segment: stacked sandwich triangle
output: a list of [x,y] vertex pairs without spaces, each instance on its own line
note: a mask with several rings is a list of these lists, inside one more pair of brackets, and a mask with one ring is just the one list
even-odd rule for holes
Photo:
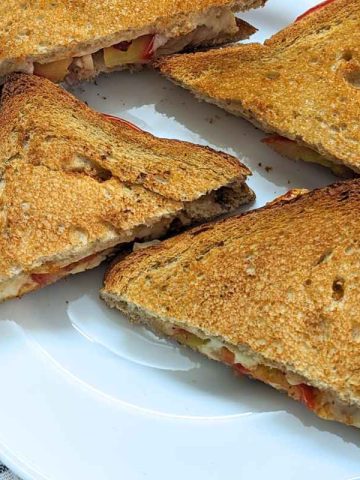
[[253,194],[244,182],[249,170],[229,155],[203,147],[173,140],[159,139],[147,133],[93,111],[59,87],[47,80],[23,74],[13,74],[3,89],[0,119],[1,170],[0,275],[0,300],[18,296],[53,282],[67,275],[94,267],[112,253],[117,246],[141,238],[157,238],[180,227],[205,220],[235,209],[253,198]]

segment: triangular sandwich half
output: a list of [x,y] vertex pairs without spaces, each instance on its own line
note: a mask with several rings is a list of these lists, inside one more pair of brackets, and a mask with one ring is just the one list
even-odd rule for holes
[[101,72],[109,72],[126,68],[136,68],[164,55],[198,47],[217,45],[248,37],[257,30],[248,24],[235,18],[235,12],[262,6],[266,0],[184,0],[179,1],[169,0],[154,1],[144,0],[88,0],[72,0],[38,1],[7,0],[0,2],[0,80],[7,74],[14,72],[35,73],[56,82],[66,80],[71,83],[81,80],[93,78]]
[[59,87],[47,80],[24,74],[14,74],[4,86],[0,114],[0,300],[20,295],[55,281],[63,276],[96,266],[120,244],[139,238],[156,238],[194,222],[199,222],[235,209],[253,198],[253,193],[244,183],[249,170],[230,155],[185,142],[157,138],[126,123],[114,120],[92,110]]
[[298,192],[260,209],[195,228],[183,234],[131,254],[109,269],[101,296],[111,306],[117,308],[136,322],[142,322],[154,330],[229,366],[237,372],[262,381],[302,402],[321,417],[360,427],[360,322],[359,318],[360,284],[359,266],[360,262],[360,179],[347,181],[307,193]]
[[360,104],[360,5],[358,0],[333,0],[323,4],[277,34],[263,44],[238,45],[199,53],[179,55],[162,59],[159,63],[160,71],[178,84],[192,91],[197,97],[215,104],[236,115],[242,116],[267,132],[277,134],[264,141],[278,152],[287,157],[317,163],[329,167],[339,176],[350,176],[360,172]]

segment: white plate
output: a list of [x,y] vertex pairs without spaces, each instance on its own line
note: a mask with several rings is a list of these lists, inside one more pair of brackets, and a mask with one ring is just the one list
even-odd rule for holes
[[[153,336],[142,328],[131,326],[114,311],[109,310],[97,299],[103,273],[102,268],[75,276],[20,300],[7,302],[0,306],[0,457],[24,479],[149,480],[204,480],[238,478],[289,480],[320,478],[343,480],[357,477],[360,471],[358,430],[318,419],[299,404],[259,383],[233,377],[229,369]],[[301,163],[297,164],[277,156],[259,142],[264,135],[245,122],[209,105],[199,103],[188,93],[174,86],[153,71],[136,74],[118,73],[79,88],[74,92],[96,109],[121,116],[158,135],[177,138],[210,145],[237,155],[255,172],[250,182],[257,194],[257,207],[293,186],[311,188],[329,183],[334,179],[326,170]],[[271,0],[265,9],[247,14],[246,18],[261,30],[255,38],[260,41],[291,21],[299,14],[314,4],[314,0],[296,1]]]

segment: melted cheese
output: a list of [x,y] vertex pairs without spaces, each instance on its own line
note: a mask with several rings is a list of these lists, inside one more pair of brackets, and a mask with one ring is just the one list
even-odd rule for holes
[[[301,388],[307,388],[313,391],[313,405],[311,408],[321,417],[336,420],[353,426],[360,427],[360,408],[355,405],[349,405],[344,403],[337,398],[335,394],[327,391],[322,391],[314,387],[308,387],[309,383],[306,378],[293,372],[285,372],[278,368],[272,365],[265,365],[263,359],[258,355],[250,351],[244,347],[231,345],[218,338],[208,337],[202,332],[196,329],[190,329],[184,330],[182,326],[176,327],[170,325],[162,326],[162,328],[166,334],[171,336],[180,342],[202,353],[208,357],[218,361],[224,361],[222,352],[224,348],[231,354],[233,354],[233,365],[240,364],[241,367],[245,367],[246,374],[254,378],[270,385],[277,389],[285,391],[292,397],[298,400],[303,400],[301,393]],[[178,333],[188,331],[191,336],[187,338],[186,334]]]
[[[35,72],[56,82],[61,82],[65,78],[68,83],[72,84],[82,80],[91,79],[101,72],[110,72],[131,66],[145,63],[152,59],[143,60],[142,55],[143,51],[139,43],[145,36],[150,36],[148,32],[144,32],[140,35],[130,40],[128,38],[122,40],[131,42],[128,52],[121,52],[108,45],[97,51],[88,49],[78,52],[74,58],[62,59],[46,64],[35,64]],[[156,58],[163,55],[174,54],[184,49],[208,43],[222,35],[227,35],[235,34],[238,28],[233,12],[227,8],[213,8],[206,12],[197,16],[197,26],[187,34],[174,37],[164,34],[154,34],[151,57]],[[32,72],[34,67],[32,62],[27,62],[26,69]],[[119,39],[116,44],[123,41]],[[135,50],[132,54],[129,50]]]
[[[17,297],[29,292],[37,289],[44,285],[52,283],[68,275],[78,273],[97,266],[102,262],[111,251],[112,249],[100,253],[97,255],[85,258],[84,260],[73,263],[66,266],[61,266],[57,271],[52,267],[50,272],[43,271],[36,274],[38,275],[51,276],[51,280],[47,283],[41,284],[33,278],[33,273],[27,274],[21,274],[12,279],[0,284],[0,302],[10,297]],[[70,268],[72,264],[74,268]]]
[[30,276],[25,274],[21,274],[12,279],[7,281],[0,284],[0,301],[5,300],[6,298],[18,296],[20,291],[22,291],[26,284],[31,280]]

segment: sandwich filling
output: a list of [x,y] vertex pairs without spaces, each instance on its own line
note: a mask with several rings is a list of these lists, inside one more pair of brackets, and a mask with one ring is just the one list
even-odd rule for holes
[[26,293],[40,288],[53,283],[70,274],[79,273],[88,269],[96,267],[112,253],[114,249],[108,249],[101,252],[90,255],[82,259],[66,265],[54,264],[48,264],[33,273],[28,274],[26,273],[21,274],[10,280],[0,285],[0,301],[8,298],[20,296]]
[[163,334],[205,355],[209,358],[223,363],[231,367],[236,375],[244,375],[263,382],[281,391],[286,392],[289,396],[302,403],[309,409],[315,412],[318,416],[358,427],[360,427],[360,409],[358,405],[345,402],[337,397],[335,392],[312,385],[309,380],[295,372],[286,369],[281,365],[266,360],[262,355],[258,354],[245,345],[233,345],[217,337],[210,336],[199,329],[187,326],[174,324],[160,319],[149,312],[143,310],[125,300],[119,299],[116,294],[109,293],[103,290],[101,295],[110,307],[115,307],[136,322],[146,323],[157,333]]
[[360,408],[355,405],[349,405],[338,399],[334,393],[322,390],[309,384],[307,379],[293,372],[282,370],[279,366],[272,364],[265,364],[263,358],[255,353],[249,351],[248,347],[243,347],[231,345],[217,338],[208,337],[198,330],[181,328],[173,325],[161,325],[162,331],[180,343],[198,351],[213,359],[229,365],[237,375],[245,375],[263,382],[279,390],[284,391],[291,397],[301,402],[308,408],[321,417],[334,419],[350,425],[360,427]]
[[306,146],[298,143],[285,137],[278,135],[263,138],[263,142],[275,151],[281,155],[296,161],[301,160],[307,162],[318,164],[331,169],[334,175],[344,178],[352,178],[354,175],[354,171],[344,165],[333,162],[314,150]]
[[239,30],[239,24],[230,8],[214,8],[198,16],[196,28],[184,35],[174,36],[164,33],[143,32],[131,38],[120,38],[110,45],[104,45],[99,48],[87,48],[72,57],[60,58],[55,61],[42,63],[29,61],[22,65],[23,71],[45,77],[54,82],[66,81],[71,84],[93,78],[101,72],[110,72],[131,67],[137,67],[149,63],[160,56],[177,53],[182,50],[213,44],[224,41],[228,38],[235,37]]
[[48,261],[34,268],[28,272],[23,271],[12,277],[0,282],[0,301],[13,297],[17,297],[55,282],[71,274],[79,273],[97,266],[108,257],[114,254],[119,246],[139,239],[147,241],[160,238],[169,233],[174,233],[191,224],[210,219],[239,207],[251,199],[254,195],[244,182],[235,182],[209,193],[192,202],[185,202],[182,209],[174,214],[164,217],[150,225],[140,225],[133,230],[122,234],[103,244],[100,251],[91,251],[88,246],[82,253],[62,261]]
[[210,358],[229,365],[237,375],[244,375],[261,381],[277,389],[285,392],[291,397],[301,402],[307,407],[321,417],[332,419],[360,428],[360,408],[356,405],[347,404],[338,399],[334,393],[320,389],[311,385],[307,379],[291,371],[285,371],[278,365],[265,363],[263,358],[246,347],[231,345],[218,338],[209,337],[199,330],[186,327],[186,329],[177,326],[161,324],[161,331],[180,343],[200,352]]

